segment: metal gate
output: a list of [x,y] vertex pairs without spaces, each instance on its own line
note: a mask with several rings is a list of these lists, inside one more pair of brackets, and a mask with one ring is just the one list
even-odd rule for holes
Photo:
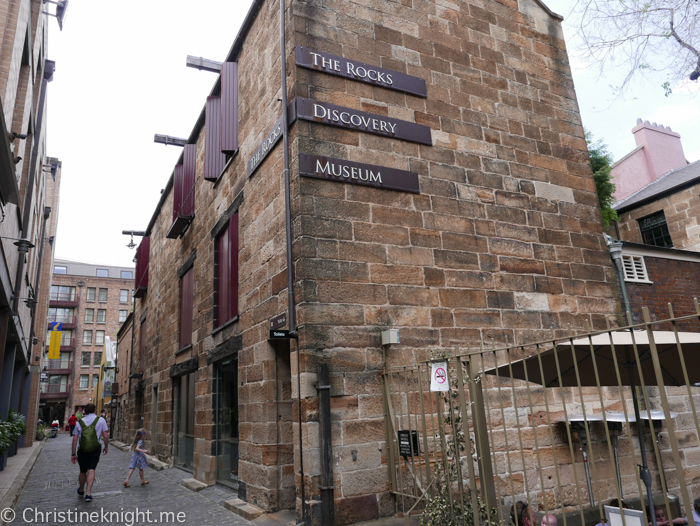
[[[700,397],[700,319],[700,306],[696,300],[696,314],[676,318],[669,304],[669,318],[652,322],[645,307],[641,324],[580,334],[552,335],[551,339],[529,343],[482,346],[478,349],[455,349],[434,351],[427,360],[409,365],[392,365],[391,350],[385,357],[383,392],[389,482],[399,514],[420,513],[430,499],[442,498],[447,516],[453,523],[473,525],[522,522],[521,508],[528,503],[538,523],[541,515],[554,515],[562,526],[595,525],[605,518],[605,505],[612,504],[619,510],[623,526],[630,520],[621,508],[641,509],[645,522],[657,526],[653,509],[663,509],[668,518],[685,515],[693,526],[693,498],[700,493],[700,424],[696,408]],[[430,391],[430,381],[432,374],[444,374],[445,391]]]

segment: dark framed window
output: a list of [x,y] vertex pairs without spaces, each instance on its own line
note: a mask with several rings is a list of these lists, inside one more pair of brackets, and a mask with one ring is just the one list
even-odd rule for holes
[[129,290],[127,289],[121,289],[120,292],[120,302],[123,303],[128,303],[129,299]]
[[98,300],[100,302],[105,302],[107,301],[108,293],[108,289],[106,288],[101,288],[99,289]]
[[82,374],[80,375],[79,384],[79,389],[82,390],[86,390],[88,389],[89,379],[89,375],[87,374]]
[[91,353],[89,352],[84,352],[82,353],[82,357],[81,366],[84,367],[89,367],[91,364]]
[[94,322],[94,309],[92,308],[87,308],[89,309],[85,309],[85,322],[88,323]]
[[121,323],[125,321],[128,315],[128,311],[126,310],[119,310],[118,316],[119,315],[118,321]]
[[105,331],[101,330],[97,330],[95,334],[95,345],[104,345],[105,339],[104,341],[105,335]]
[[146,327],[147,329],[146,321],[147,321],[145,317],[140,324],[139,345],[139,372],[143,372],[145,364],[146,340]]
[[96,277],[109,277],[109,273],[108,269],[96,269]]
[[95,352],[93,358],[93,364],[94,366],[98,366],[101,364],[102,358],[102,352]]
[[131,271],[126,271],[122,270],[121,272],[120,270],[120,277],[123,279],[133,279],[133,272]]
[[672,247],[673,243],[667,225],[664,212],[660,211],[639,220],[639,224],[642,236],[643,244],[665,247]]
[[94,287],[88,287],[86,290],[86,301],[90,302],[94,302],[96,297],[96,288]]
[[192,343],[193,315],[193,289],[194,267],[191,267],[188,271],[183,274],[180,280],[180,319],[179,342],[179,348],[182,349]]
[[83,342],[82,340],[83,345],[91,345],[92,343],[92,330],[84,330],[83,333]]
[[106,323],[106,309],[98,309],[97,312],[97,323]]
[[216,238],[215,247],[215,327],[221,326],[238,315],[238,214],[234,213],[229,221]]

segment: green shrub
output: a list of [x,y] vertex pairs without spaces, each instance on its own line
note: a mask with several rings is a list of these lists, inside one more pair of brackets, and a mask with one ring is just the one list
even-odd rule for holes
[[0,455],[5,453],[26,431],[26,417],[10,409],[7,421],[0,420]]

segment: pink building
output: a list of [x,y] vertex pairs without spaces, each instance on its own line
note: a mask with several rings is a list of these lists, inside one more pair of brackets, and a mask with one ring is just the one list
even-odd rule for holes
[[614,197],[618,203],[656,180],[661,176],[688,164],[684,155],[679,134],[664,126],[637,119],[637,125],[632,129],[637,147],[617,162],[612,169],[612,174],[617,188]]

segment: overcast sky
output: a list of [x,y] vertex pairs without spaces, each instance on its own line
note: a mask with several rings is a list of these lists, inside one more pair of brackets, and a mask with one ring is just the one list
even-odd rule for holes
[[[127,249],[128,237],[121,234],[122,230],[145,230],[181,149],[153,143],[155,133],[187,138],[216,79],[215,74],[184,67],[187,54],[224,61],[250,5],[250,0],[198,0],[194,5],[190,0],[105,2],[92,0],[71,0],[63,31],[59,33],[55,19],[50,19],[49,58],[56,61],[56,72],[48,94],[48,155],[61,159],[63,166],[56,258],[114,265],[132,265],[134,250]],[[688,95],[675,93],[666,99],[660,86],[663,80],[636,88],[626,101],[613,101],[609,87],[616,79],[597,79],[572,55],[575,84],[584,125],[598,139],[602,137],[617,160],[636,146],[631,131],[638,117],[665,125],[680,133],[687,159],[691,162],[700,159],[700,103]],[[551,10],[567,16],[573,0],[548,0]],[[570,52],[575,48],[565,22],[565,32]],[[45,4],[53,13],[54,5]]]

